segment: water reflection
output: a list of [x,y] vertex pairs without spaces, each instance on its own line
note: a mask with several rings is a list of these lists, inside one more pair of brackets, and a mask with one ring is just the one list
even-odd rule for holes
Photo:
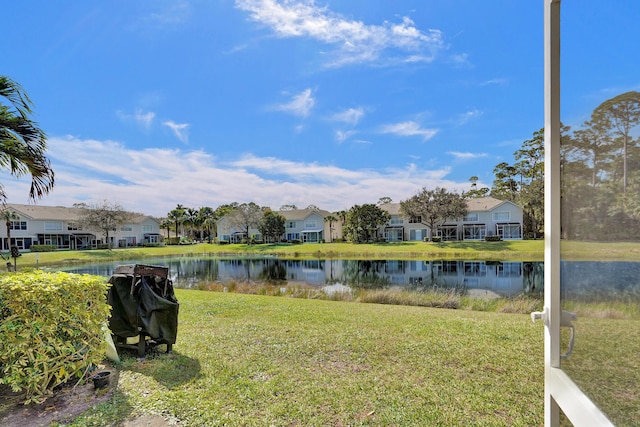
[[355,288],[364,289],[387,289],[394,288],[419,291],[435,288],[477,289],[491,291],[504,296],[509,296],[524,293],[541,293],[543,289],[543,264],[539,262],[448,261],[402,260],[284,260],[273,257],[248,258],[193,257],[148,259],[136,261],[102,263],[55,269],[57,270],[97,275],[109,277],[117,265],[128,263],[152,264],[168,267],[174,284],[178,288],[197,288],[209,283],[245,282],[325,287],[328,292]]

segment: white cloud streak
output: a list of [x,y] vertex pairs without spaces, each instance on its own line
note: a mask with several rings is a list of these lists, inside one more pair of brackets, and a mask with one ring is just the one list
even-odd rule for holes
[[430,139],[435,136],[439,129],[426,129],[421,127],[417,122],[411,121],[407,121],[393,124],[389,124],[382,126],[380,132],[386,134],[394,134],[400,136],[406,137],[413,136],[420,136],[425,141]]
[[306,89],[298,94],[292,97],[291,101],[287,103],[277,105],[272,108],[277,111],[281,111],[298,116],[307,117],[310,113],[315,103],[315,100],[312,94],[312,89]]
[[361,120],[365,113],[362,107],[356,108],[350,108],[341,112],[335,114],[331,116],[331,120],[345,123],[356,126],[360,120]]
[[316,6],[313,0],[305,1],[247,0],[236,0],[236,7],[249,13],[251,19],[264,25],[280,37],[306,37],[334,47],[333,57],[328,65],[337,67],[355,63],[363,63],[427,62],[431,62],[437,53],[445,47],[440,30],[431,29],[425,32],[418,29],[410,18],[404,16],[400,23],[385,22],[381,25],[367,25],[360,21],[350,20],[323,7]]
[[457,159],[460,160],[469,160],[479,158],[484,158],[488,156],[488,154],[486,153],[478,153],[464,152],[450,151],[446,153],[453,156]]
[[169,127],[177,138],[184,143],[188,143],[188,130],[189,124],[184,123],[182,124],[175,123],[174,121],[169,120],[164,122],[163,121],[163,125]]
[[[225,163],[205,152],[158,148],[134,150],[118,142],[83,139],[68,137],[50,137],[48,154],[57,177],[54,191],[39,201],[39,205],[70,206],[74,203],[98,201],[105,199],[119,203],[126,209],[160,217],[164,216],[179,203],[196,208],[204,206],[216,207],[224,203],[252,201],[260,205],[274,208],[292,203],[302,206],[313,204],[330,211],[347,209],[355,204],[374,203],[379,197],[388,196],[397,201],[408,198],[422,187],[466,188],[468,183],[456,183],[445,179],[452,169],[445,167],[433,170],[421,169],[413,163],[404,168],[391,168],[379,171],[366,169],[350,170],[338,166],[294,161],[270,157],[259,157],[249,154]],[[18,180],[0,171],[0,180],[6,188],[10,203],[28,203],[29,180],[25,177]]]

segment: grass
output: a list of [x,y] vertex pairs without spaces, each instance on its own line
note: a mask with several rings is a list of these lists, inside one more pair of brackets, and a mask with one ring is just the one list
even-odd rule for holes
[[[368,291],[328,295],[294,287],[283,294],[280,287],[266,285],[246,287],[240,283],[227,288],[232,292],[177,291],[181,304],[179,337],[173,355],[160,354],[141,363],[127,356],[121,365],[120,382],[113,398],[80,417],[72,426],[103,426],[108,419],[112,426],[141,413],[161,414],[184,425],[513,425],[542,425],[543,412],[543,328],[530,322],[526,313],[540,309],[541,300],[526,298],[495,299],[470,297],[460,292],[415,293],[392,291]],[[575,352],[561,365],[618,426],[640,425],[640,373],[634,355],[640,353],[640,308],[636,297],[623,296],[605,301],[564,301],[564,309],[577,312]],[[542,260],[543,241],[516,241],[512,242],[461,242],[433,243],[415,242],[363,245],[345,243],[313,245],[200,245],[102,251],[25,254],[18,261],[19,266],[51,265],[164,256],[213,254],[228,255],[270,254],[284,258],[427,259]],[[563,259],[581,260],[639,261],[640,243],[562,242]],[[257,293],[262,296],[239,294],[243,292]]]
[[640,426],[640,368],[638,362],[638,354],[640,354],[640,321],[636,319],[620,319],[585,317],[579,317],[577,321],[573,322],[576,329],[575,336],[575,345],[571,356],[561,362],[561,367],[600,408],[605,412],[616,426]]
[[543,330],[525,315],[437,309],[411,306],[367,304],[199,291],[177,290],[181,304],[178,340],[171,355],[160,354],[141,363],[130,356],[122,361],[118,388],[112,400],[93,409],[75,421],[72,426],[103,425],[109,419],[112,425],[142,413],[160,414],[190,426],[216,426],[289,425],[294,426],[357,425],[429,425],[524,426],[541,425],[543,418]]
[[29,267],[59,265],[105,261],[122,261],[153,257],[184,255],[273,255],[288,259],[435,259],[511,260],[538,261],[543,260],[543,240],[523,240],[521,241],[486,242],[446,242],[440,243],[418,242],[406,242],[367,244],[339,243],[309,244],[274,244],[252,245],[240,244],[222,245],[202,243],[193,245],[114,249],[110,250],[60,251],[36,253],[25,252],[18,260],[18,266],[25,266]]
[[[192,245],[81,251],[62,251],[39,253],[23,253],[18,260],[18,267],[25,266],[29,267],[59,265],[105,261],[125,261],[150,257],[202,255],[274,255],[286,259],[421,259],[452,260],[456,259],[498,261],[543,261],[544,240],[517,240],[515,241],[489,242],[464,241],[435,243],[427,242],[404,242],[365,244],[341,243],[307,244],[294,245],[290,244],[274,244],[252,245],[241,244],[221,245],[204,243]],[[624,261],[640,261],[640,242],[590,242],[562,241],[562,257],[567,260]]]

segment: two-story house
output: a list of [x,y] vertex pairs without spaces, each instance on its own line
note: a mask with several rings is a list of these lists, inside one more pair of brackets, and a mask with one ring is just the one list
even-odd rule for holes
[[[14,213],[16,218],[9,221],[9,230],[11,241],[7,241],[7,226],[0,226],[0,233],[3,237],[0,242],[0,250],[7,251],[12,246],[16,246],[21,250],[28,250],[33,244],[48,245],[54,245],[59,249],[83,249],[94,248],[101,244],[105,244],[104,237],[100,231],[83,229],[80,223],[82,210],[78,208],[57,207],[34,205],[7,204],[6,209]],[[113,247],[121,247],[134,246],[146,243],[158,243],[162,241],[158,221],[152,217],[140,214],[134,214],[127,223],[120,226],[109,235],[110,242]]]
[[292,210],[277,211],[285,218],[285,232],[283,236],[283,240],[290,241],[299,241],[303,243],[318,243],[323,241],[330,232],[328,224],[325,224],[324,218],[331,213],[327,211],[314,209],[296,209]]
[[401,212],[399,203],[392,203],[381,205],[380,208],[388,212],[391,218],[379,231],[386,241],[420,241],[429,237],[430,233],[445,240],[483,240],[486,236],[499,235],[503,239],[523,239],[523,213],[522,208],[512,202],[499,200],[491,197],[484,197],[466,200],[468,213],[464,218],[447,220],[444,224],[438,226],[435,230],[431,230],[422,222],[422,218],[407,218]]

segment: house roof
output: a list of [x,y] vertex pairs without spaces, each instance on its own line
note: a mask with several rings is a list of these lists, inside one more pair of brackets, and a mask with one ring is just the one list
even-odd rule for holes
[[[512,203],[510,202],[501,200],[491,197],[484,197],[480,198],[467,199],[466,202],[468,211],[473,212],[486,211],[490,211],[504,203]],[[402,215],[400,207],[400,203],[388,203],[380,205],[380,208],[386,211],[391,215]]]
[[33,220],[60,220],[73,221],[78,219],[80,214],[80,209],[76,208],[70,208],[59,206],[23,205],[21,204],[7,204],[7,208],[12,210],[21,216],[24,216]]
[[[15,211],[18,215],[26,217],[33,220],[45,220],[68,221],[76,221],[80,218],[82,209],[78,208],[71,208],[59,206],[26,205],[20,204],[7,204],[7,208]],[[135,224],[140,223],[148,219],[156,220],[152,217],[138,213],[134,213],[128,222]]]
[[387,204],[382,204],[378,207],[383,210],[387,211],[390,215],[402,215],[400,209],[400,203],[385,203]]
[[472,212],[485,211],[490,211],[502,204],[511,202],[501,200],[491,197],[483,197],[481,198],[475,198],[466,200],[468,210]]
[[330,212],[324,210],[308,209],[296,209],[292,210],[282,210],[277,212],[286,218],[286,220],[303,220],[315,212],[323,218],[330,214]]

